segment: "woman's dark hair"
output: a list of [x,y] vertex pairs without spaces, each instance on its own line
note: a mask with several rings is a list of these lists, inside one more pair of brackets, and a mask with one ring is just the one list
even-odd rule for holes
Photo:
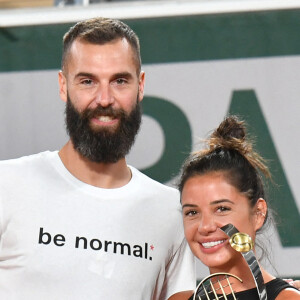
[[[266,198],[263,182],[261,174],[265,175],[268,179],[271,177],[270,173],[261,156],[253,150],[252,143],[246,136],[246,129],[245,122],[239,119],[235,116],[228,116],[211,135],[207,142],[207,148],[198,152],[192,153],[183,166],[182,173],[178,187],[181,194],[184,186],[184,185],[189,178],[198,175],[203,175],[212,172],[222,172],[228,182],[236,188],[240,192],[246,195],[249,201],[251,207],[254,207],[259,198]],[[267,215],[265,221],[267,220]]]

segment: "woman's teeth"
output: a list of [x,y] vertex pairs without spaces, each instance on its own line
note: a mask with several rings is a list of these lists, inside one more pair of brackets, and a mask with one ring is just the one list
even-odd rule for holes
[[210,248],[220,244],[224,242],[226,240],[222,240],[218,241],[210,242],[202,243],[202,246],[205,248]]

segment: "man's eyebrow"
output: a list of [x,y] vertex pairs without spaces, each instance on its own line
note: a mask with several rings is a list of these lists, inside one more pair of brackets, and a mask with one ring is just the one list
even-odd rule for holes
[[[122,78],[126,78],[129,79],[133,78],[133,75],[129,72],[118,72],[120,73],[116,73],[112,75],[112,79]],[[86,77],[91,78],[95,78],[96,76],[94,74],[87,72],[80,72],[75,75],[75,78]]]
[[75,78],[84,77],[94,78],[96,76],[94,74],[86,72],[80,72],[76,74],[75,77]]
[[125,78],[129,79],[134,77],[133,76],[131,73],[127,72],[118,72],[120,73],[113,74],[112,78],[114,79],[119,78]]

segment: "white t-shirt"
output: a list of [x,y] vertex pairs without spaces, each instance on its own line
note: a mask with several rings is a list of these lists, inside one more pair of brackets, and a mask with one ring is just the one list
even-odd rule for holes
[[102,189],[83,183],[70,174],[61,161],[57,152],[46,152],[0,163],[0,299],[45,300],[67,299],[112,300],[122,299],[135,300],[166,299],[176,292],[194,289],[195,281],[194,259],[185,241],[183,232],[178,192],[151,179],[131,166],[132,179],[126,186],[114,189]]

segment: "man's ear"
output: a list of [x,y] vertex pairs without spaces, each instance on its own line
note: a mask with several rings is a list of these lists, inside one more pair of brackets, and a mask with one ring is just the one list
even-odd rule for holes
[[263,225],[265,221],[267,214],[267,210],[268,210],[266,201],[262,198],[259,198],[256,204],[254,209],[255,219],[255,231],[259,230]]
[[65,102],[67,102],[67,80],[65,76],[62,71],[59,71],[58,76],[59,90],[60,98]]
[[139,76],[139,84],[138,99],[139,102],[142,101],[143,97],[144,97],[144,93],[145,79],[145,72],[143,71],[142,70]]

